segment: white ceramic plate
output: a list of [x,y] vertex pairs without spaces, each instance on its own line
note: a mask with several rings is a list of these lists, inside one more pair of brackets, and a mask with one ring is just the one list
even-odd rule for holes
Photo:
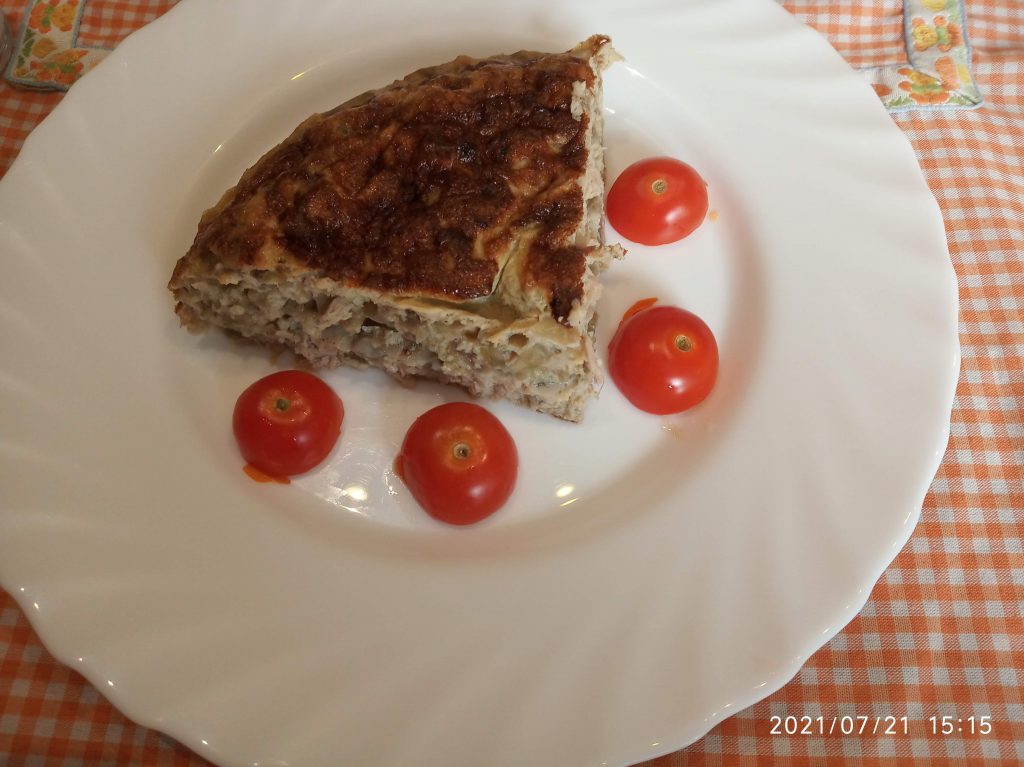
[[[0,577],[56,656],[82,672],[125,713],[225,765],[616,765],[675,750],[788,681],[805,659],[857,613],[875,581],[908,537],[945,444],[958,358],[955,285],[938,212],[907,144],[868,88],[821,39],[767,0],[701,0],[685,3],[517,0],[477,7],[462,0],[347,4],[292,0],[186,1],[117,49],[33,134],[0,189],[2,355]],[[642,415],[609,385],[579,427],[496,403],[522,454],[520,487],[501,514],[473,529],[447,529],[424,518],[388,466],[412,417],[459,391],[427,384],[406,391],[375,372],[339,371],[327,375],[349,408],[342,443],[326,467],[288,487],[257,485],[243,475],[228,423],[233,400],[245,385],[273,368],[266,356],[213,335],[195,338],[178,328],[164,283],[193,236],[198,216],[251,162],[307,115],[429,63],[524,48],[562,50],[594,32],[609,33],[626,60],[606,80],[610,177],[637,158],[658,153],[686,158],[706,175],[717,215],[681,246],[632,252],[607,275],[600,333],[602,350],[621,311],[647,294],[693,309],[715,329],[723,355],[718,388],[700,408],[670,420]]]

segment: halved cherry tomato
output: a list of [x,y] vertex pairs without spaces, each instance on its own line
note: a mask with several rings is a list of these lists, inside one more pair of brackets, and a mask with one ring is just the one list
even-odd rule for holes
[[707,185],[696,170],[688,164],[669,157],[655,157],[639,161],[631,165],[618,176],[607,195],[606,208],[609,223],[622,235],[631,241],[646,245],[660,245],[678,241],[692,233],[703,221],[709,209]]
[[670,306],[653,306],[624,318],[609,346],[609,374],[620,390],[632,404],[644,411],[656,414],[678,413],[703,401],[712,389],[716,380],[719,360],[717,344],[711,330],[699,317],[681,308]]
[[518,454],[511,436],[499,420],[484,408],[472,403],[456,402],[438,406],[421,415],[410,427],[395,462],[395,469],[419,504],[432,516],[441,521],[455,525],[472,525],[494,513],[507,501],[515,486],[518,468]]
[[252,466],[272,477],[281,478],[306,472],[321,463],[331,451],[339,436],[344,414],[343,402],[322,379],[304,371],[288,370],[266,376],[248,387],[238,398],[233,413],[233,430],[243,456]]

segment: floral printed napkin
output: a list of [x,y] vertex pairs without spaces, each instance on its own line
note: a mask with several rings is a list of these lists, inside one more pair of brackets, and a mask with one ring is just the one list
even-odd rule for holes
[[971,108],[979,106],[983,100],[971,73],[971,55],[966,35],[962,0],[904,0],[904,26],[908,63],[862,69],[889,110],[946,108],[950,107]]
[[65,90],[106,55],[105,49],[77,45],[79,25],[87,0],[33,0],[28,5],[6,77],[11,84],[29,88],[49,90]]

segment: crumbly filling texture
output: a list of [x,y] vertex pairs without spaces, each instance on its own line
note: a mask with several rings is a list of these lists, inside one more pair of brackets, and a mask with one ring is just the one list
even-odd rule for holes
[[[543,322],[513,319],[488,306],[480,314],[446,306],[443,302],[406,301],[390,302],[371,292],[346,290],[335,293],[320,280],[289,279],[274,288],[275,276],[249,273],[234,284],[224,285],[202,282],[190,286],[183,300],[184,321],[203,323],[214,316],[217,325],[269,345],[291,349],[316,367],[329,368],[341,365],[378,367],[401,379],[421,377],[459,385],[478,397],[508,399],[535,410],[578,421],[600,378],[590,351],[591,337],[571,331],[550,318]],[[195,315],[192,306],[202,307]]]

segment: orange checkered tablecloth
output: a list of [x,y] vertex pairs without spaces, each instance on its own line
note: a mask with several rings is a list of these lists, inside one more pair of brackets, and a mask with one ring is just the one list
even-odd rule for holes
[[[963,29],[973,48],[972,74],[985,102],[977,109],[894,111],[893,118],[908,135],[944,215],[952,260],[959,278],[962,369],[952,416],[950,446],[924,504],[920,524],[900,555],[883,576],[859,616],[807,662],[794,680],[769,698],[727,720],[690,748],[647,763],[647,767],[717,764],[1024,765],[1024,441],[1024,4],[1018,0],[968,0]],[[198,766],[209,764],[169,738],[137,726],[120,714],[81,676],[56,662],[45,650],[12,598],[0,591],[0,764],[4,767]],[[904,11],[901,0],[876,0],[870,3],[787,0],[785,7],[825,35],[853,66],[864,68],[906,64]],[[79,30],[78,45],[108,47],[170,8],[174,0],[88,0]],[[20,90],[2,81],[0,85],[0,175],[14,160],[26,135],[60,101],[60,93]],[[908,733],[900,721],[895,734],[841,734],[843,720],[832,735],[772,734],[774,718],[847,719],[858,729],[858,717],[907,717]],[[931,734],[931,717],[974,718],[976,733]],[[27,3],[1,0],[0,7],[17,32]],[[933,10],[934,0],[919,0]]]

